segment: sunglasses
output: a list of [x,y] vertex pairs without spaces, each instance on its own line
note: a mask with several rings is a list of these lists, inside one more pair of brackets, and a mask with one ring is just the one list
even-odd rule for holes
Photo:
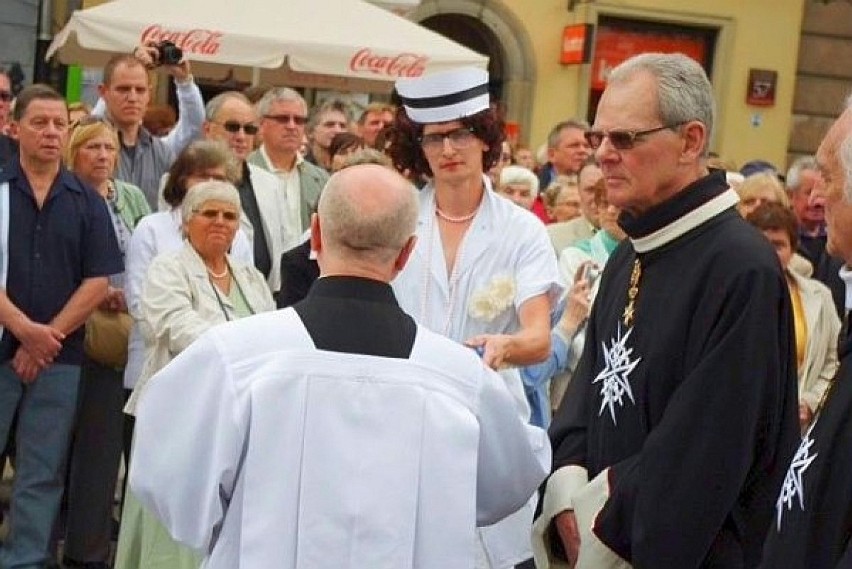
[[104,118],[92,115],[89,115],[73,121],[69,125],[70,128],[73,129],[78,127],[89,126],[97,124],[103,124],[108,126],[112,129],[112,125],[107,121]]
[[206,209],[195,212],[208,220],[213,221],[217,220],[221,216],[226,222],[234,222],[238,220],[239,216],[237,212],[228,210],[210,209]]
[[680,126],[685,123],[681,122],[640,131],[630,130],[619,130],[621,129],[607,131],[597,130],[591,130],[584,133],[585,138],[591,148],[596,150],[602,145],[604,138],[609,138],[611,144],[617,150],[631,150],[639,139],[654,133],[669,129],[673,129]]
[[283,125],[286,125],[292,122],[294,124],[298,126],[304,126],[308,121],[307,117],[305,116],[290,114],[278,114],[274,115],[264,115],[263,118],[271,120]]
[[10,102],[13,98],[12,92],[3,90],[4,91],[0,91],[0,101],[5,102]]
[[459,128],[448,132],[424,134],[419,139],[422,148],[427,151],[437,151],[444,147],[444,140],[448,139],[453,147],[457,149],[463,149],[469,146],[475,137],[471,128]]
[[247,135],[252,136],[257,134],[259,129],[258,126],[252,123],[248,123],[242,124],[236,121],[226,121],[223,123],[216,123],[223,127],[228,133],[235,134],[242,130]]

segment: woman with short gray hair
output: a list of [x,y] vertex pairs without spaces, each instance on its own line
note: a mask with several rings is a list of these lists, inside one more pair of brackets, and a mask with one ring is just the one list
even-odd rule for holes
[[[200,183],[187,193],[181,207],[182,227],[186,242],[179,251],[159,256],[151,262],[141,300],[141,327],[145,342],[145,360],[140,378],[128,402],[126,411],[134,415],[149,379],[203,333],[218,324],[274,309],[273,299],[264,277],[250,262],[241,262],[227,254],[239,229],[240,201],[238,192],[232,183],[214,180]],[[161,524],[141,506],[131,489],[126,496],[119,537],[116,567],[196,569],[200,562],[195,553],[174,542]]]

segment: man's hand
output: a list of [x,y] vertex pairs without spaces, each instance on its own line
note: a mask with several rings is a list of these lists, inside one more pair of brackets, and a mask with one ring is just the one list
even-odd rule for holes
[[580,537],[576,518],[573,510],[566,510],[556,516],[554,519],[555,524],[564,548],[569,565],[572,567],[577,563],[580,546]]
[[13,370],[22,380],[26,384],[32,383],[37,377],[40,372],[45,366],[40,366],[32,356],[21,346],[17,350],[12,360],[11,365]]
[[[134,49],[133,54],[147,69],[153,69],[159,66],[159,51],[157,47],[157,42],[150,41],[138,46]],[[191,70],[189,62],[183,58],[180,63],[176,65],[162,65],[163,69],[168,73],[174,77],[177,82],[182,83],[186,82],[191,76]]]
[[813,412],[807,404],[803,402],[800,402],[799,407],[799,415],[800,427],[803,432],[806,429],[810,423],[813,417]]
[[45,367],[51,363],[61,350],[65,335],[55,327],[27,320],[11,330],[22,346],[39,366]]
[[508,335],[486,335],[473,336],[464,342],[466,346],[476,348],[481,355],[483,362],[491,368],[496,370],[503,366],[511,356],[510,349],[512,338]]
[[109,287],[107,295],[103,302],[99,306],[100,309],[112,312],[128,312],[126,302],[122,288],[117,288]]

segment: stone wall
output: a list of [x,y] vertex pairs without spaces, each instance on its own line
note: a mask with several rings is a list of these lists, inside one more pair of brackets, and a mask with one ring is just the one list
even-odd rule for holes
[[35,57],[39,1],[35,0],[2,0],[2,9],[0,9],[0,65],[7,68],[14,63],[20,63],[24,73],[24,85],[32,82]]
[[812,0],[806,0],[800,42],[796,85],[792,109],[793,117],[788,148],[788,160],[792,161],[796,156],[815,153],[822,138],[841,110],[845,97],[852,93],[852,2],[848,0],[839,0],[826,4]]

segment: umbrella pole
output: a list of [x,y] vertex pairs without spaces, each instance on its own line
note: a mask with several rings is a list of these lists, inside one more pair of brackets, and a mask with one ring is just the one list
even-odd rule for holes
[[252,70],[251,85],[254,86],[258,86],[260,82],[260,69],[257,67],[253,67]]

